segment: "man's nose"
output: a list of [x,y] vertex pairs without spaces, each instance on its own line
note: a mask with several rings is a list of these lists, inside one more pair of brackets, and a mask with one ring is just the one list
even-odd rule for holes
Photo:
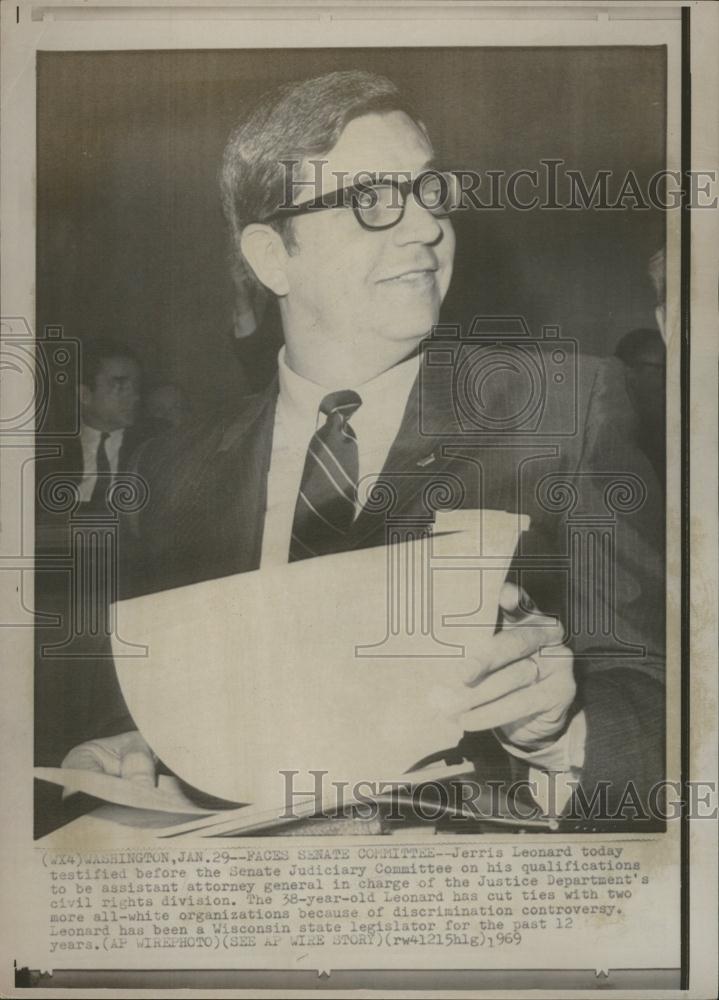
[[422,206],[415,196],[410,194],[407,199],[402,220],[394,229],[397,242],[401,244],[416,242],[431,244],[438,242],[442,238],[443,231],[438,219]]

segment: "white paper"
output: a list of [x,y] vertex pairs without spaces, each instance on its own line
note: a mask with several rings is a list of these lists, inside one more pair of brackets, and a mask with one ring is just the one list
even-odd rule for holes
[[148,787],[130,779],[118,777],[95,771],[66,768],[34,767],[33,774],[36,779],[63,786],[67,794],[82,793],[121,806],[179,815],[206,815],[213,810],[200,809],[186,797],[173,779],[168,776],[161,776],[158,787]]
[[[146,644],[148,658],[117,658],[118,675],[131,715],[154,751],[175,774],[199,790],[231,801],[275,804],[284,797],[287,771],[295,771],[293,789],[313,789],[312,771],[327,771],[327,781],[377,781],[396,777],[429,753],[454,746],[463,733],[458,718],[467,690],[463,682],[470,666],[465,648],[490,636],[496,622],[499,593],[526,518],[501,512],[461,512],[439,515],[433,538],[319,558],[216,580],[123,602],[118,607],[118,631],[124,641]],[[455,619],[458,615],[471,616],[469,625]]]

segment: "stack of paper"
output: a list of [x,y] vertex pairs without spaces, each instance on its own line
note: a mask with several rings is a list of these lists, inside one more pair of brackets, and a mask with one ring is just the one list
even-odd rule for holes
[[373,782],[400,775],[428,753],[453,746],[462,735],[457,716],[466,702],[464,679],[473,666],[466,652],[491,636],[497,619],[499,593],[526,518],[498,511],[463,511],[438,516],[432,538],[324,557],[208,582],[127,601],[117,605],[118,631],[123,641],[147,645],[147,658],[116,658],[123,693],[136,724],[157,755],[179,777],[201,791],[237,803],[276,804],[285,800],[290,771],[293,790],[312,791],[317,771],[327,772],[322,781]]

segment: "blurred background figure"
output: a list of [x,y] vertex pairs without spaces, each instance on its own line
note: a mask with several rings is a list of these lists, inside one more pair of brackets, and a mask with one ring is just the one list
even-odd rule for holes
[[[90,507],[100,509],[105,505],[108,492],[118,474],[130,469],[134,453],[143,436],[138,423],[140,405],[141,369],[138,358],[125,343],[108,339],[84,340],[80,345],[80,368],[74,389],[76,393],[74,406],[80,414],[79,427],[62,434],[62,423],[53,422],[37,436],[36,517],[38,526],[51,528],[57,520],[52,507],[44,503],[42,485],[48,476],[75,486],[81,508]],[[55,414],[56,421],[62,419],[62,415]]]
[[84,343],[81,358],[81,380],[79,389],[81,418],[80,438],[66,442],[67,471],[77,474],[81,503],[103,504],[110,478],[129,466],[130,458],[140,440],[134,430],[140,405],[140,365],[134,353],[125,344],[105,339]]
[[[277,375],[277,355],[284,342],[283,334],[278,311],[275,303],[270,303],[264,314],[259,326],[249,332],[241,332],[236,324],[232,332],[232,342],[235,355],[239,361],[243,377],[250,393],[261,392]],[[243,329],[249,330],[249,325]]]
[[666,351],[663,336],[658,329],[639,328],[631,331],[622,337],[615,350],[615,355],[625,364],[627,389],[637,417],[638,443],[653,465],[662,487],[665,488],[666,454],[665,415],[666,369]]
[[251,394],[261,392],[277,374],[277,355],[284,342],[284,338],[276,301],[259,282],[235,257],[231,265],[231,272],[235,293],[231,338],[235,355],[239,361],[244,379]]
[[647,271],[655,291],[656,300],[655,315],[658,329],[665,344],[667,339],[666,326],[666,286],[665,263],[665,249],[661,248],[653,254],[649,261]]
[[145,402],[145,411],[150,428],[153,432],[158,433],[180,429],[192,418],[192,406],[186,393],[180,385],[172,382],[156,383],[148,392]]
[[[37,626],[35,630],[35,759],[38,764],[58,767],[66,753],[80,739],[89,739],[96,730],[98,716],[112,712],[119,696],[110,647],[111,618],[107,605],[116,598],[116,560],[123,556],[112,532],[119,516],[111,503],[112,488],[132,473],[134,452],[143,440],[144,428],[139,422],[141,395],[141,367],[138,357],[125,343],[103,338],[88,338],[81,341],[75,401],[79,405],[80,427],[66,434],[37,438],[36,490],[36,552],[43,557],[34,574]],[[44,832],[67,819],[58,789],[41,784],[34,791],[43,805],[36,814],[37,822],[45,822]],[[72,508],[55,506],[45,498],[43,486],[54,482],[72,485],[79,501]]]

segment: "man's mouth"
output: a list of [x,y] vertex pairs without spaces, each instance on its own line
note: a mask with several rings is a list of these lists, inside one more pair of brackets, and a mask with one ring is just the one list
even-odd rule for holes
[[401,271],[382,279],[380,283],[395,282],[399,282],[408,284],[425,282],[432,279],[438,268],[433,266],[431,267],[412,268]]

